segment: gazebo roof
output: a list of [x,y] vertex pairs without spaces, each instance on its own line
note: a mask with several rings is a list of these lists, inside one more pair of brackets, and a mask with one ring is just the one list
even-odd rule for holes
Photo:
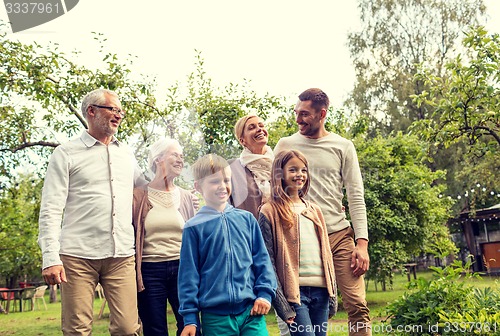
[[[458,218],[460,219],[471,218],[499,218],[500,210],[500,203],[490,207],[482,209],[478,209],[474,212],[470,211],[465,211],[460,214]],[[474,213],[473,217],[470,212]]]

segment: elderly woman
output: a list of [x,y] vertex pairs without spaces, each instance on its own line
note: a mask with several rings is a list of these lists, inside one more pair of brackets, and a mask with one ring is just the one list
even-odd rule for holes
[[233,191],[229,202],[236,207],[251,212],[258,220],[259,210],[260,206],[269,198],[270,192],[270,177],[272,164],[274,157],[272,149],[267,145],[268,139],[268,133],[262,119],[256,115],[250,114],[239,119],[236,123],[234,128],[235,136],[243,148],[239,158],[231,161]]
[[168,335],[168,331],[166,315],[167,307],[167,299],[171,306],[177,322],[177,335],[180,335],[184,325],[182,316],[178,312],[179,305],[177,284],[182,231],[185,222],[194,215],[195,209],[190,192],[179,187],[174,184],[175,178],[179,176],[184,166],[183,153],[181,146],[175,139],[160,139],[150,147],[149,158],[149,167],[155,175],[152,181],[146,187],[134,189],[133,210],[133,223],[136,233],[136,264],[138,295],[138,311],[143,324],[144,335]]

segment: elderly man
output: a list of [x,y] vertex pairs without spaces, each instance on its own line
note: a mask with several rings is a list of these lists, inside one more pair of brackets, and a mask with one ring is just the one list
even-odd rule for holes
[[[336,134],[328,132],[325,128],[325,123],[329,102],[328,96],[321,89],[313,88],[305,91],[299,95],[299,100],[295,108],[296,122],[300,130],[291,136],[280,139],[274,150],[275,154],[287,149],[298,149],[305,155],[309,162],[309,171],[311,178],[310,190],[308,197],[314,202],[319,205],[325,217],[333,259],[337,284],[342,296],[342,300],[349,317],[349,335],[371,335],[369,311],[365,298],[365,289],[363,275],[369,268],[368,241],[368,233],[363,183],[358,162],[356,151],[352,142]],[[352,226],[346,218],[342,203],[344,186],[346,188]]]
[[114,137],[125,115],[116,92],[98,88],[83,97],[82,112],[89,126],[79,138],[57,147],[50,158],[43,189],[39,223],[39,242],[43,257],[42,277],[49,284],[61,284],[62,308],[62,330],[64,335],[90,335],[92,331],[94,290],[98,282],[102,285],[110,310],[110,323],[109,330],[111,335],[136,335],[139,328],[137,309],[134,252],[134,230],[131,224],[133,182],[142,183],[135,159],[129,148]]

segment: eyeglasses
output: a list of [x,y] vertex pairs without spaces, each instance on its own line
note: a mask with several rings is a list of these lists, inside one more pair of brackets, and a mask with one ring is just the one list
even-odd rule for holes
[[90,105],[98,108],[102,108],[107,110],[111,112],[116,115],[118,114],[122,118],[124,118],[126,114],[125,113],[122,109],[116,107],[99,105],[92,104]]

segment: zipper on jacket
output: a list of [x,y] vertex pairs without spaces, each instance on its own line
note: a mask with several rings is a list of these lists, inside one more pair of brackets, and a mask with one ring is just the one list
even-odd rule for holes
[[232,263],[232,253],[230,241],[229,227],[227,221],[225,213],[222,213],[223,226],[225,235],[225,248],[227,253],[228,259],[226,265],[227,263],[228,285],[228,292],[230,305],[231,304],[235,302],[234,297],[234,291],[232,285],[233,285],[231,280],[232,278]]

